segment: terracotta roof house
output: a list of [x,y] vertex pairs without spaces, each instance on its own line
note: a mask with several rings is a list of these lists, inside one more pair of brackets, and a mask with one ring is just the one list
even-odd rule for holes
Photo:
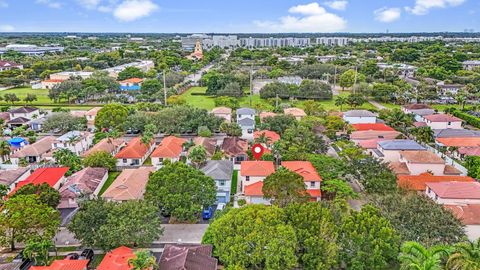
[[410,175],[419,175],[426,172],[430,172],[434,175],[461,175],[461,172],[449,165],[446,165],[444,160],[440,157],[433,153],[429,151],[402,151],[400,154],[400,162],[405,164],[408,169]]
[[438,145],[449,147],[453,146],[458,147],[479,147],[480,145],[480,137],[469,137],[465,138],[437,138],[436,140]]
[[273,117],[277,115],[276,113],[272,112],[261,112],[259,115],[260,120],[262,123],[264,119],[268,117]]
[[131,78],[119,82],[120,86],[120,90],[140,90],[141,88],[142,82],[143,84],[144,79],[140,78]]
[[376,114],[366,110],[352,110],[345,112],[343,115],[343,120],[351,124],[368,123],[376,123],[377,118]]
[[377,148],[372,150],[371,152],[373,156],[383,160],[387,162],[398,162],[400,158],[400,152],[408,150],[422,151],[426,151],[426,148],[419,144],[414,140],[400,139],[395,139],[393,140],[384,140],[378,141]]
[[[275,172],[275,167],[273,161],[242,161],[241,164],[240,172],[238,175],[238,181],[240,184],[241,190],[239,191],[244,192],[247,186],[254,184],[258,182],[262,182],[266,177]],[[261,203],[268,204],[269,202],[263,199],[263,195],[259,198],[248,197],[250,195],[245,194],[247,197],[246,199],[248,203]]]
[[[196,145],[194,146],[198,146],[201,145],[205,147],[207,153],[207,157],[209,158],[213,156],[215,153],[217,149],[217,140],[213,138],[197,137],[196,137],[191,141]],[[189,151],[190,152],[192,148],[190,148]]]
[[39,162],[43,160],[45,155],[52,149],[52,143],[57,139],[52,136],[47,136],[42,138],[34,143],[26,146],[21,149],[10,156],[12,164],[18,164],[20,159],[24,158],[30,163],[34,163]]
[[217,259],[212,257],[212,245],[178,245],[166,244],[159,262],[159,270],[179,270],[183,269],[194,270],[217,270]]
[[466,157],[467,156],[480,156],[480,147],[460,147],[457,152],[458,152],[459,158],[462,159]]
[[179,161],[181,156],[183,152],[183,145],[187,140],[173,136],[168,136],[163,139],[158,147],[155,149],[151,155],[152,163],[153,166],[160,167],[162,166],[165,159],[169,159],[173,162]]
[[353,124],[351,125],[354,130],[357,131],[394,131],[396,130],[392,128],[383,123],[365,123],[363,124]]
[[256,140],[261,137],[263,136],[267,138],[268,140],[268,145],[270,145],[280,140],[280,135],[277,133],[273,131],[267,130],[263,130],[259,131],[255,131],[254,134],[254,140]]
[[34,266],[30,267],[30,270],[87,270],[87,266],[90,261],[88,260],[75,260],[66,259],[62,260],[54,260],[50,266]]
[[232,113],[232,109],[227,107],[217,107],[212,109],[211,113],[217,117],[225,119],[225,122],[231,123]]
[[440,204],[457,205],[476,204],[480,204],[480,183],[476,182],[426,182],[426,187],[425,194],[437,203]]
[[221,148],[226,157],[237,165],[244,161],[248,159],[247,151],[248,149],[248,142],[245,140],[241,139],[237,137],[226,137],[223,141]]
[[56,167],[52,168],[40,168],[36,169],[33,173],[24,180],[19,182],[18,183],[15,188],[12,192],[13,193],[21,187],[25,185],[32,184],[37,185],[45,183],[54,188],[58,190],[60,186],[65,180],[65,173],[70,169],[67,167]]
[[356,145],[368,151],[369,153],[374,150],[377,149],[378,145],[378,142],[385,140],[386,139],[381,139],[377,138],[375,139],[370,139],[354,141]]
[[428,109],[432,109],[432,107],[426,104],[407,104],[409,105],[405,105],[401,106],[401,109],[406,113],[411,113],[409,112],[413,110]]
[[116,155],[119,151],[120,149],[126,145],[125,141],[121,138],[109,139],[110,138],[105,138],[101,140],[91,148],[82,154],[81,156],[84,157],[96,152],[103,151],[108,153],[112,155]]
[[449,205],[443,204],[444,207],[452,212],[456,218],[460,220],[465,227],[464,230],[467,236],[470,241],[475,241],[480,238],[480,204],[455,205]]
[[125,246],[121,246],[107,253],[99,265],[98,264],[97,270],[130,270],[133,268],[127,263],[130,259],[135,257],[133,250]]
[[445,114],[432,114],[434,115],[429,115],[422,117],[424,118],[424,122],[433,129],[462,129],[462,121],[461,119],[451,115]]
[[321,197],[321,192],[320,188],[322,179],[321,177],[313,166],[310,161],[284,161],[280,164],[289,170],[294,172],[302,176],[305,182],[306,187],[307,191],[310,195],[312,201],[320,201]]
[[418,191],[423,193],[426,189],[426,182],[432,183],[447,182],[476,182],[473,178],[466,176],[437,176],[427,172],[428,173],[423,173],[419,175],[401,175],[397,176],[397,182],[398,186],[405,189],[410,190]]
[[95,128],[95,119],[98,112],[101,108],[102,107],[94,107],[85,113],[85,117],[87,118],[87,128],[91,131],[93,131]]
[[231,161],[227,160],[209,160],[200,170],[206,175],[212,177],[215,181],[217,189],[217,196],[216,194],[217,203],[226,203],[230,201],[231,184],[233,173],[233,165]]
[[15,69],[23,69],[23,65],[15,63],[15,62],[8,61],[4,61],[0,60],[0,71],[10,70]]
[[297,119],[295,120],[300,120],[307,115],[303,109],[297,108],[288,108],[284,109],[284,114],[287,115],[291,115],[295,117]]
[[153,141],[148,145],[143,144],[140,137],[136,137],[129,141],[126,146],[119,151],[115,156],[117,160],[117,166],[141,166],[153,150],[155,146]]
[[68,177],[65,183],[59,190],[61,196],[61,200],[60,205],[57,207],[61,209],[66,208],[77,208],[78,206],[77,198],[87,196],[85,197],[93,198],[97,196],[108,177],[108,169],[104,168],[97,168],[87,167],[79,171]]
[[30,174],[30,169],[26,167],[20,167],[16,169],[12,169],[0,170],[0,185],[4,185],[8,187],[10,192],[11,191],[15,188],[16,183],[17,183],[26,179],[31,173]]
[[350,139],[354,141],[355,142],[362,140],[378,139],[391,140],[398,138],[401,134],[400,132],[396,131],[388,131],[370,130],[366,130],[364,131],[353,131],[350,136]]
[[124,169],[111,185],[102,195],[102,197],[108,200],[114,201],[118,201],[137,200],[143,199],[143,195],[151,172],[155,171],[154,167],[139,167],[141,168],[129,169]]

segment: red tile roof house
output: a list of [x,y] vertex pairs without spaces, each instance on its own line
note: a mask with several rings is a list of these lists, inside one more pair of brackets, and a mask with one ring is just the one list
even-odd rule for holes
[[255,131],[254,134],[254,142],[255,142],[260,138],[263,136],[269,141],[265,144],[263,144],[264,147],[268,147],[274,143],[280,140],[280,135],[277,133],[273,131],[267,130],[263,130],[259,131]]
[[392,128],[382,123],[361,123],[359,124],[353,124],[351,125],[354,130],[350,136],[350,138],[354,143],[363,148],[366,149],[369,154],[373,155],[373,150],[377,148],[377,143],[381,141],[388,140],[392,140],[398,138],[401,134],[400,132],[396,131]]
[[151,156],[152,161],[152,165],[158,168],[163,167],[163,162],[166,158],[172,161],[172,162],[176,162],[180,160],[180,158],[184,151],[183,145],[187,140],[173,136],[168,136],[163,139],[160,144],[153,152]]
[[91,131],[93,131],[95,128],[95,119],[98,112],[101,108],[102,107],[94,107],[85,113],[85,117],[87,118],[87,128]]
[[155,169],[154,167],[139,167],[141,168],[129,169],[124,169],[120,174],[102,195],[103,198],[110,201],[115,201],[119,202],[131,200],[139,200],[143,199],[144,192],[150,175]]
[[225,122],[229,123],[231,122],[232,114],[232,109],[227,107],[217,107],[212,109],[211,113],[217,117],[225,119]]
[[476,182],[473,178],[466,176],[436,176],[429,173],[423,173],[419,175],[397,175],[397,183],[399,187],[405,189],[419,192],[424,193],[426,189],[426,183],[433,183],[452,182],[456,181],[457,182]]
[[400,151],[400,158],[399,162],[394,162],[390,163],[391,169],[398,175],[419,175],[428,172],[438,176],[445,175],[461,175],[462,173],[453,167],[446,164],[444,160],[435,154],[429,151]]
[[461,119],[451,115],[445,114],[434,114],[432,115],[428,115],[423,117],[425,123],[433,129],[463,129],[462,124],[463,123]]
[[432,182],[427,182],[426,186],[425,194],[434,201],[439,204],[456,205],[480,204],[480,183],[476,182],[442,182],[438,183]]
[[39,162],[45,159],[46,154],[53,148],[52,143],[57,139],[52,136],[47,136],[34,143],[26,146],[21,149],[10,156],[10,161],[11,159],[12,164],[19,164],[20,159],[24,158],[29,163],[34,163]]
[[436,144],[440,146],[444,146],[448,148],[451,147],[458,147],[458,151],[453,151],[453,157],[461,159],[468,155],[475,156],[480,154],[480,137],[446,137],[444,138],[436,138]]
[[45,183],[49,185],[49,186],[58,190],[60,188],[61,184],[65,182],[66,178],[65,177],[65,173],[70,169],[67,167],[59,167],[57,168],[40,168],[35,170],[29,177],[22,181],[18,182],[15,188],[11,193],[15,193],[19,188],[25,185],[31,184],[38,185]]
[[127,166],[125,167],[134,166],[141,166],[145,161],[153,150],[155,146],[153,141],[148,145],[143,144],[140,137],[135,137],[123,148],[114,156],[117,160],[117,166]]
[[465,232],[467,236],[470,241],[474,241],[480,238],[480,204],[469,204],[467,205],[444,205],[444,207],[452,212],[462,223],[465,227]]
[[271,174],[275,173],[275,167],[273,161],[242,161],[240,168],[240,172],[238,175],[238,182],[240,186],[240,192],[244,194],[246,198],[247,203],[256,203],[269,204],[269,201],[264,199],[261,192],[263,184],[262,183],[265,178]]
[[105,183],[108,177],[108,169],[104,168],[97,168],[87,167],[79,171],[68,177],[65,183],[59,190],[61,197],[60,205],[58,207],[59,209],[70,208],[77,208],[78,204],[77,199],[81,197],[94,199],[93,198],[97,197],[101,189]]
[[98,264],[97,270],[130,270],[133,268],[127,263],[130,259],[135,257],[133,250],[125,246],[121,246],[107,253],[99,265]]
[[90,261],[88,260],[74,260],[66,259],[62,260],[54,260],[50,266],[33,266],[29,269],[31,270],[87,270],[87,266]]
[[112,155],[116,155],[120,150],[122,148],[126,146],[126,142],[121,138],[112,139],[108,138],[105,138],[101,140],[91,148],[82,154],[81,153],[81,157],[85,157],[91,154],[96,152],[103,151],[108,153]]
[[312,201],[320,201],[321,197],[321,190],[320,190],[322,178],[321,177],[309,161],[285,161],[280,164],[289,170],[294,172],[302,176],[305,182],[306,187],[307,191],[310,195]]

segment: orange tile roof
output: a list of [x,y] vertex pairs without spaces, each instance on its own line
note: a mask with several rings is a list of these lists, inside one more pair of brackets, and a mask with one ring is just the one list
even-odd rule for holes
[[395,131],[394,129],[382,123],[372,123],[370,124],[366,123],[363,123],[359,124],[352,124],[351,126],[357,131]]
[[437,138],[436,141],[448,147],[452,146],[459,147],[475,147],[480,146],[480,137],[468,137],[464,138]]
[[254,134],[254,139],[256,139],[262,136],[262,134],[269,139],[270,139],[270,143],[273,143],[278,141],[279,139],[280,141],[280,135],[277,133],[273,131],[267,130],[264,130],[260,131],[255,131]]
[[294,172],[300,175],[304,178],[304,182],[305,181],[313,182],[312,181],[320,182],[322,179],[311,163],[312,162],[306,161],[285,161],[281,163],[281,165],[289,170]]
[[321,197],[321,190],[319,189],[307,189],[307,193],[312,197],[314,198]]
[[67,259],[63,260],[54,260],[50,266],[33,266],[29,269],[31,270],[86,270],[89,262],[89,260],[70,260]]
[[260,120],[262,120],[263,122],[264,118],[270,117],[273,117],[277,115],[276,113],[270,112],[261,112],[259,115]]
[[437,195],[441,198],[454,199],[480,199],[480,183],[475,181],[473,182],[427,182],[426,185],[429,188]]
[[[145,156],[148,152],[150,145],[146,145],[141,142],[141,138],[139,137],[135,137],[129,142],[128,143],[126,147],[125,147],[121,150],[114,157],[118,159],[123,158],[141,158]],[[152,142],[153,144],[153,139]]]
[[375,139],[377,138],[388,139],[396,139],[401,133],[397,131],[382,131],[369,130],[365,131],[354,131],[350,136],[351,139],[354,140]]
[[153,157],[168,158],[178,158],[181,154],[183,150],[183,145],[187,140],[183,139],[173,136],[169,136],[167,137],[166,137],[162,140],[160,145],[154,150],[151,156]]
[[264,182],[261,181],[245,186],[244,193],[247,196],[263,196],[262,187],[263,189],[263,183]]
[[466,205],[444,205],[445,208],[453,212],[454,215],[465,225],[480,225],[480,205],[470,204]]
[[125,79],[127,80],[120,81],[120,83],[140,83],[144,81],[144,79],[138,78],[131,78],[129,79]]
[[461,119],[456,117],[448,114],[432,114],[434,115],[429,115],[422,117],[425,119],[431,122],[460,122],[463,120]]
[[427,182],[450,182],[454,181],[461,182],[472,182],[476,181],[472,178],[467,176],[435,176],[429,173],[424,173],[419,175],[401,175],[397,176],[398,181],[397,182],[398,186],[406,189],[420,191],[425,191]]
[[103,151],[111,154],[115,152],[118,148],[122,146],[126,142],[122,138],[118,138],[114,139],[104,138],[96,144],[90,149],[83,153],[81,156],[84,157],[96,152]]
[[128,265],[128,260],[135,257],[133,250],[125,246],[121,246],[107,253],[97,268],[97,270],[130,270],[133,268]]
[[289,115],[291,115],[295,117],[303,117],[307,115],[303,109],[297,108],[288,108],[284,109],[284,114]]
[[69,169],[69,167],[60,167],[56,168],[39,168],[34,171],[28,178],[24,180],[19,182],[15,188],[10,194],[13,194],[20,188],[25,185],[31,184],[38,185],[46,183],[51,187],[53,187],[63,178],[65,174]]
[[374,139],[360,140],[356,141],[356,144],[361,147],[365,149],[376,149],[378,145],[378,142],[381,141],[386,140],[384,139],[380,139],[376,138],[378,139]]
[[400,153],[401,157],[411,163],[432,164],[444,164],[445,162],[442,158],[433,153],[429,151],[416,151],[412,150],[414,151],[401,151]]
[[266,177],[275,172],[274,163],[271,161],[242,161],[241,164],[241,168],[240,172],[242,176],[261,176]]

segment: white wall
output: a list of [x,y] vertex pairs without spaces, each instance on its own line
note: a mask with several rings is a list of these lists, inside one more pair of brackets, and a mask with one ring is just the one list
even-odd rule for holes
[[419,175],[423,173],[430,172],[434,175],[439,176],[444,175],[445,164],[428,164],[412,163],[408,163],[407,161],[406,165],[412,175]]
[[434,201],[438,204],[457,205],[476,204],[480,204],[480,199],[458,199],[442,198],[438,196],[435,192],[427,187],[425,191],[425,194]]
[[433,122],[426,120],[426,124],[432,128],[433,129],[463,129],[462,124],[462,122]]
[[369,123],[376,123],[376,117],[347,117],[345,116],[343,117],[344,121],[345,121],[351,124]]
[[249,179],[249,181],[246,181],[246,177],[241,175],[239,172],[238,177],[238,181],[241,185],[241,192],[243,193],[245,189],[245,185],[246,186],[253,184],[257,182],[259,182],[263,181],[266,177],[260,176],[251,176]]

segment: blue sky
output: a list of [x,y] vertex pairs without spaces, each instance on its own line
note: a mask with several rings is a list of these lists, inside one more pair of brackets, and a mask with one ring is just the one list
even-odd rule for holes
[[415,32],[462,31],[466,29],[480,30],[480,0],[331,0],[319,1],[279,0],[0,0],[0,32],[111,32],[178,32],[182,33],[193,32],[240,32],[244,33],[275,32],[385,32],[388,28],[389,32]]

